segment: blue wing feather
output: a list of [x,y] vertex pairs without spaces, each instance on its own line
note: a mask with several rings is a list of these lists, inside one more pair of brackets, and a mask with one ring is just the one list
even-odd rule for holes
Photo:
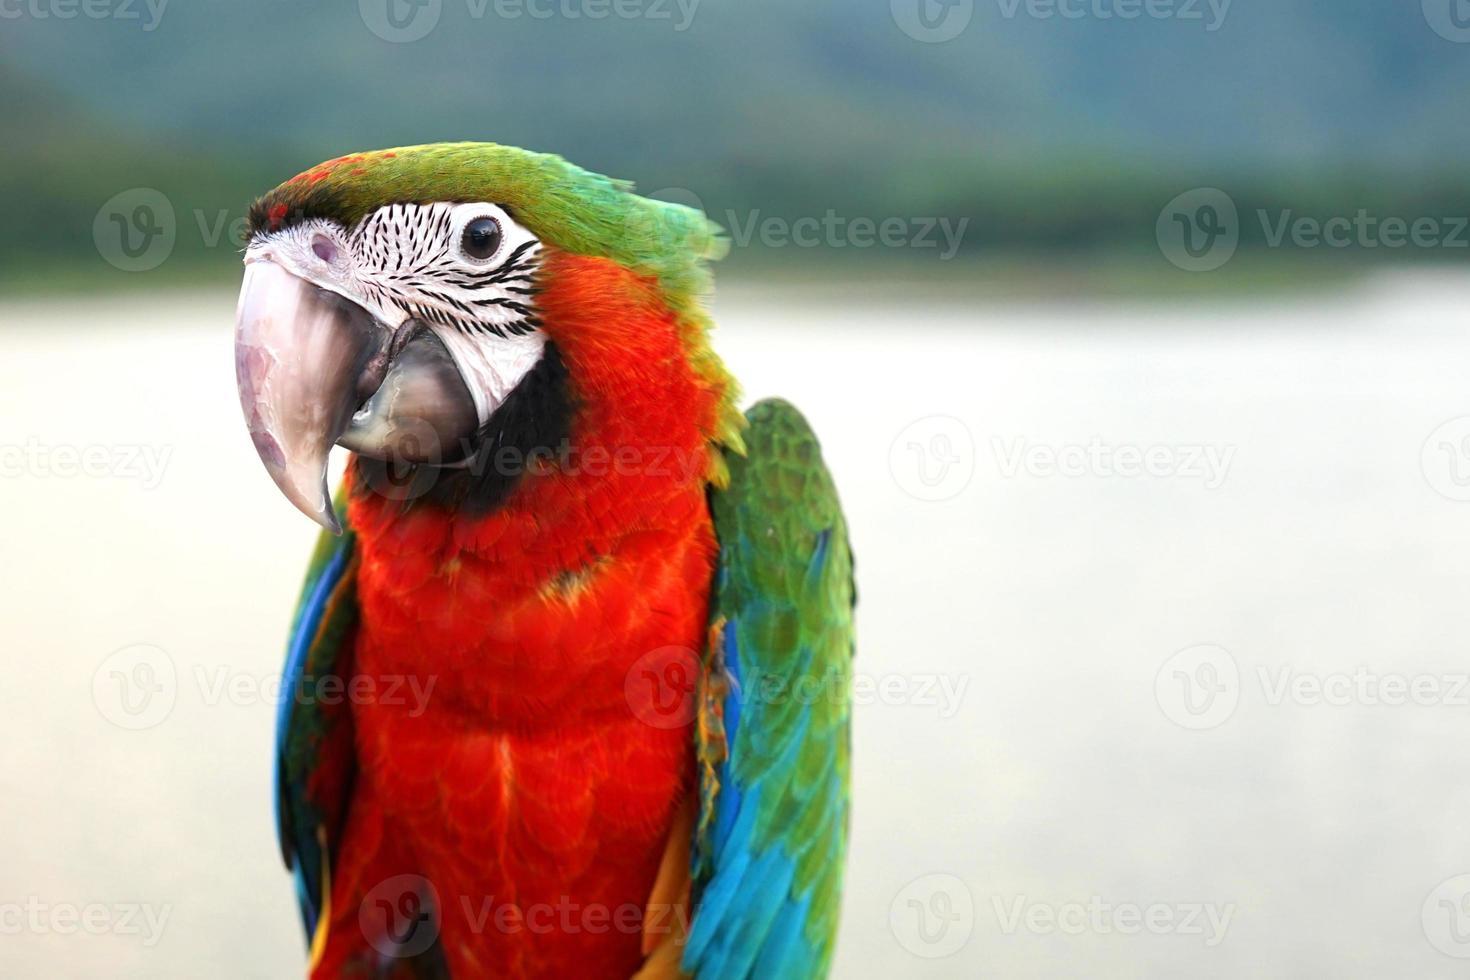
[[[312,680],[339,669],[351,626],[355,621],[355,537],[349,532],[340,537],[323,533],[313,555],[294,618],[282,677],[281,699],[277,712],[274,805],[279,842],[284,862],[293,875],[304,928],[308,942],[316,931],[324,902],[323,871],[326,857],[319,829],[345,801],[311,800],[307,793],[308,783],[321,760],[321,748],[337,722],[327,714],[320,700],[298,696]],[[339,503],[339,520],[346,518]]]
[[[749,412],[748,456],[730,459],[730,485],[710,497],[720,549],[712,606],[715,635],[706,659],[700,753],[703,808],[691,860],[696,909],[680,965],[701,980],[740,980],[824,975],[831,957],[845,843],[848,784],[848,685],[852,644],[853,585],[845,523],[814,437],[796,410],[781,402],[763,402]],[[804,691],[822,700],[803,704]]]

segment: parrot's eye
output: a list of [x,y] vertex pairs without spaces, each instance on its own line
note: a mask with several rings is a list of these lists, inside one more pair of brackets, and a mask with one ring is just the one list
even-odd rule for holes
[[468,223],[463,232],[461,246],[465,255],[472,259],[482,261],[491,258],[499,249],[502,239],[502,231],[498,222],[492,217],[480,217]]

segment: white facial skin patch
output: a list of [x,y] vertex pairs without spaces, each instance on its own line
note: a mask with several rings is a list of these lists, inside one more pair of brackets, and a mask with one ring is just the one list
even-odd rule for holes
[[451,354],[473,398],[482,425],[541,358],[546,338],[540,329],[525,334],[504,338],[469,335],[435,325],[434,329]]
[[533,280],[540,263],[541,244],[532,232],[515,222],[502,207],[489,203],[391,204],[370,213],[349,231],[326,219],[309,219],[278,231],[257,234],[247,246],[245,262],[272,261],[300,278],[360,305],[390,332],[412,317],[423,321],[442,339],[474,400],[480,423],[484,423],[540,359],[546,340],[533,307]]

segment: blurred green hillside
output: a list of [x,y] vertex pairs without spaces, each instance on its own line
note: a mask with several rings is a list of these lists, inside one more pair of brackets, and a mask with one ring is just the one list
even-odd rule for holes
[[[102,205],[135,187],[154,190],[170,204],[177,240],[149,283],[234,277],[238,223],[251,196],[317,161],[351,150],[442,139],[488,139],[559,152],[585,166],[635,181],[643,192],[701,206],[735,238],[725,274],[997,276],[1010,281],[1016,268],[1101,269],[1105,277],[1181,279],[1160,253],[1155,230],[1164,204],[1191,187],[1221,187],[1239,208],[1242,259],[1215,281],[1271,266],[1273,276],[1318,275],[1380,261],[1461,261],[1468,250],[1452,246],[1381,248],[1267,248],[1269,217],[1427,217],[1444,222],[1470,213],[1470,129],[1456,123],[1470,87],[1470,49],[1435,34],[1417,8],[1341,0],[1330,9],[1302,0],[1231,9],[1218,28],[1175,20],[1041,19],[1011,5],[978,3],[960,35],[942,44],[919,43],[902,29],[899,4],[703,0],[642,6],[638,17],[569,16],[580,8],[432,0],[433,30],[405,44],[384,39],[372,3],[320,5],[273,0],[137,7],[139,20],[25,15],[5,21],[0,41],[0,289],[138,279],[105,262],[92,234]],[[801,249],[789,242],[792,223],[833,217],[843,229]],[[906,222],[901,244],[871,244],[848,228],[896,219]],[[954,248],[915,244],[926,220],[955,232]]]

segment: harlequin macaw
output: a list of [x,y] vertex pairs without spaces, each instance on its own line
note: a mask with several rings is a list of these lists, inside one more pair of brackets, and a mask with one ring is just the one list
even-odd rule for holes
[[[278,833],[308,935],[311,976],[808,977],[824,974],[832,957],[847,832],[853,579],[845,521],[815,437],[794,407],[775,400],[738,413],[735,385],[710,347],[700,297],[723,240],[697,211],[636,196],[629,187],[553,157],[493,144],[454,143],[361,153],[322,163],[270,191],[251,206],[235,358],[242,406],[257,453],[282,493],[326,529],[311,561],[288,647],[276,757]],[[328,453],[335,444],[353,451],[335,505],[326,486]]]

